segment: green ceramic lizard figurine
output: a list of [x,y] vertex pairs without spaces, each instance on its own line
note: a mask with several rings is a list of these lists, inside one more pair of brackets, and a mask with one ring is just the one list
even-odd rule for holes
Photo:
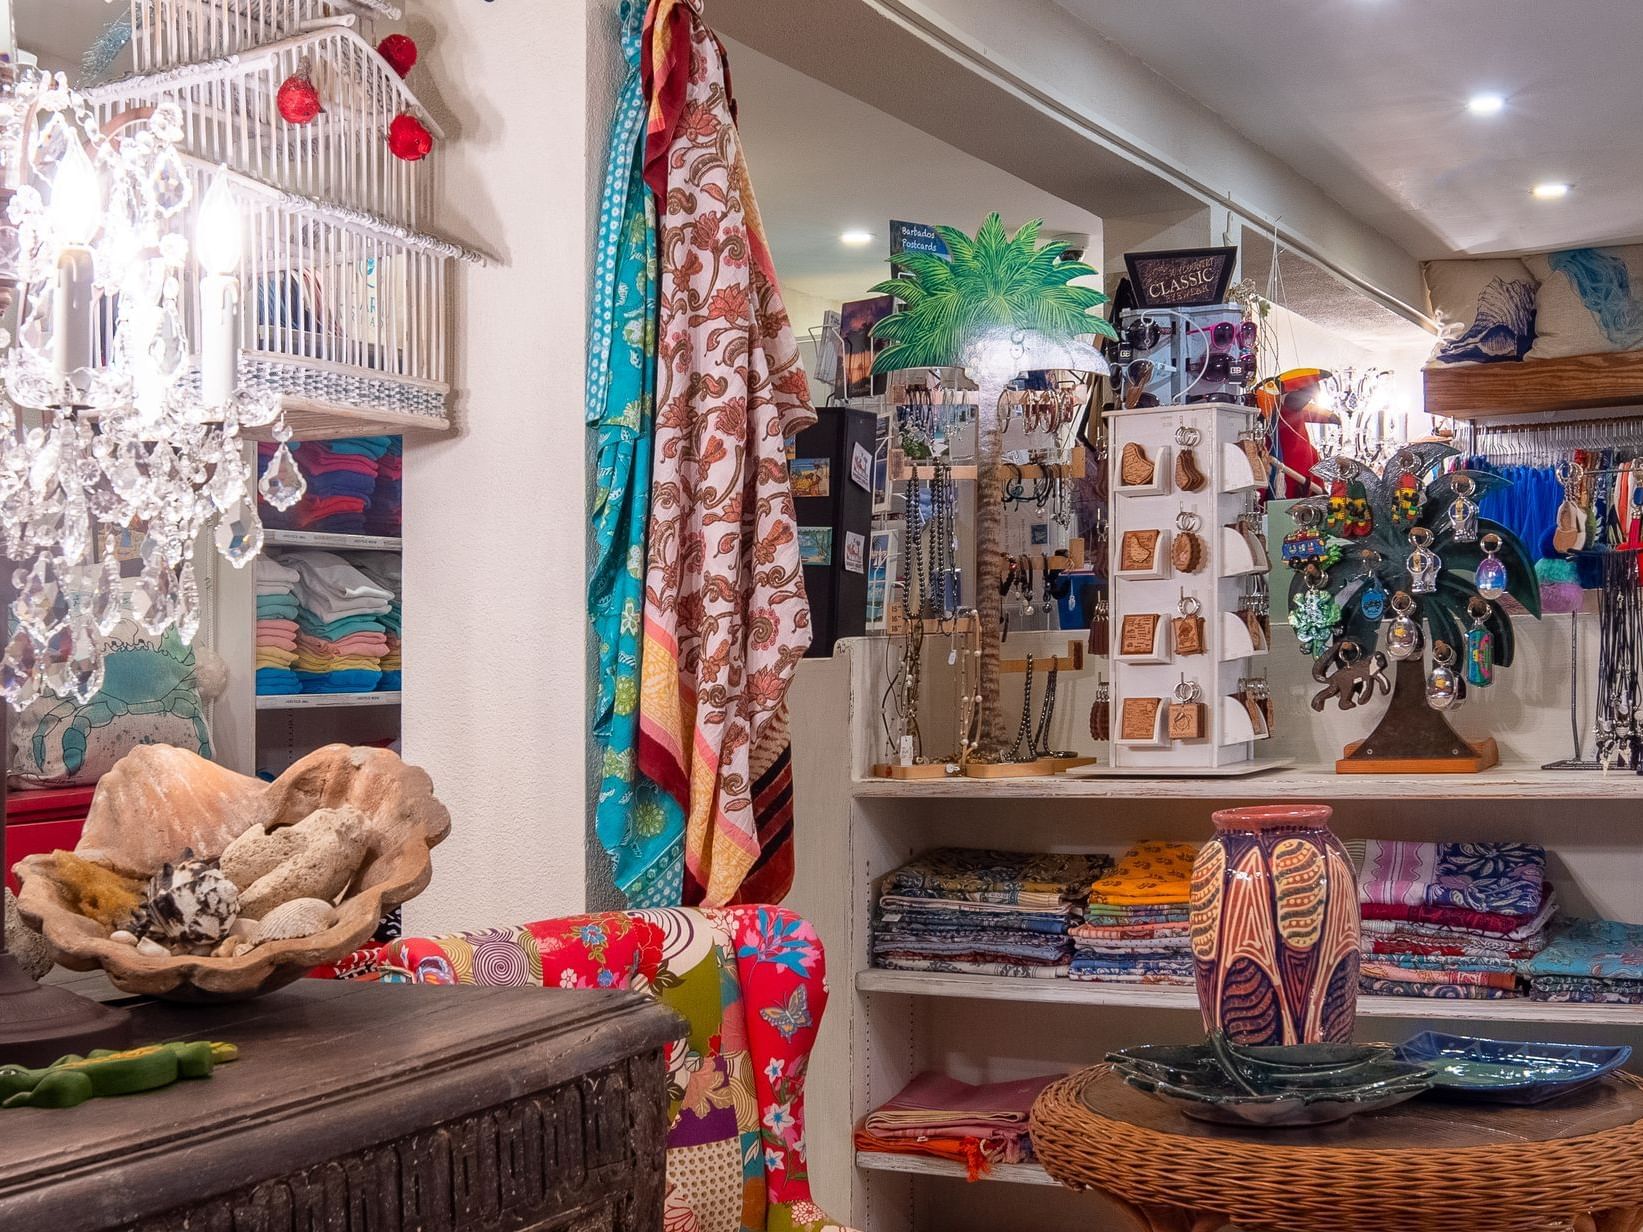
[[125,1051],[95,1050],[83,1057],[72,1053],[41,1069],[30,1069],[15,1065],[0,1066],[0,1107],[70,1108],[94,1098],[130,1094],[161,1088],[183,1079],[209,1078],[215,1065],[237,1060],[237,1048],[230,1044],[199,1041],[156,1045]]

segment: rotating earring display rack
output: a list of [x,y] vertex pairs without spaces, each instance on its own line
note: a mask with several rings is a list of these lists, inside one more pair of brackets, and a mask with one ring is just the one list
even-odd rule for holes
[[1259,744],[1271,736],[1272,708],[1267,698],[1261,662],[1271,649],[1257,597],[1270,566],[1255,500],[1266,479],[1256,411],[1231,403],[1197,403],[1110,414],[1112,518],[1110,554],[1111,604],[1110,767],[1080,773],[1250,773],[1276,764],[1256,761]]

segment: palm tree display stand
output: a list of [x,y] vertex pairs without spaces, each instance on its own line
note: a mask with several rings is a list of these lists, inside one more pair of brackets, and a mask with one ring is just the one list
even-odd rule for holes
[[[1298,551],[1290,593],[1290,622],[1315,664],[1312,675],[1323,687],[1312,702],[1319,712],[1333,700],[1342,710],[1363,704],[1379,690],[1392,692],[1387,711],[1370,736],[1345,748],[1336,772],[1357,774],[1476,773],[1499,763],[1496,741],[1467,742],[1448,722],[1469,691],[1491,686],[1500,669],[1511,667],[1516,650],[1512,622],[1500,601],[1507,595],[1537,620],[1541,614],[1539,585],[1529,556],[1509,529],[1478,515],[1476,500],[1510,481],[1485,472],[1439,472],[1459,451],[1436,441],[1408,446],[1394,455],[1380,472],[1347,457],[1325,461],[1316,471],[1332,495],[1296,502],[1297,522],[1312,521],[1319,540],[1310,559]],[[1396,662],[1395,688],[1385,679]]]
[[1023,372],[1053,369],[1102,374],[1108,368],[1098,351],[1078,340],[1093,333],[1114,339],[1113,327],[1091,311],[1106,302],[1106,295],[1078,281],[1097,277],[1091,266],[1065,258],[1065,243],[1037,244],[1041,222],[1031,221],[1011,235],[997,213],[987,218],[974,237],[949,227],[936,228],[948,255],[900,251],[891,258],[895,276],[872,289],[896,297],[903,307],[874,327],[873,338],[888,345],[875,358],[874,373],[887,374],[909,368],[963,367],[976,384],[979,412],[976,471],[975,540],[976,704],[974,749],[965,751],[964,761],[977,767],[1022,765],[1007,762],[1006,721],[999,704],[1003,632],[1004,438],[1009,416],[1004,404],[1006,389]]

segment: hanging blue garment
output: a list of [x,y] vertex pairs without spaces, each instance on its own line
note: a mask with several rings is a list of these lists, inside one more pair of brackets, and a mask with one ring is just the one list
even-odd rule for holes
[[623,51],[628,65],[614,117],[599,228],[590,311],[586,406],[595,459],[592,525],[594,552],[588,580],[588,609],[597,655],[591,728],[601,767],[594,831],[611,858],[614,881],[633,907],[679,906],[682,899],[684,815],[676,801],[640,776],[636,766],[646,554],[656,385],[657,235],[655,204],[643,178],[643,143],[646,107],[640,68],[646,5],[639,0],[624,0],[621,10]]

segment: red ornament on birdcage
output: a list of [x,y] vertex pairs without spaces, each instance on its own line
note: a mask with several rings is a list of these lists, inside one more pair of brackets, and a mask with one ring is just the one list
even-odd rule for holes
[[418,161],[426,157],[433,147],[434,140],[430,132],[418,119],[407,113],[402,113],[391,122],[387,138],[390,150],[396,157],[406,161]]
[[401,78],[405,78],[416,64],[419,56],[418,48],[414,40],[403,34],[389,34],[378,44],[377,51]]
[[304,126],[312,122],[323,110],[319,93],[312,80],[310,60],[304,59],[299,65],[297,70],[282,83],[277,93],[276,104],[282,118],[293,125]]

